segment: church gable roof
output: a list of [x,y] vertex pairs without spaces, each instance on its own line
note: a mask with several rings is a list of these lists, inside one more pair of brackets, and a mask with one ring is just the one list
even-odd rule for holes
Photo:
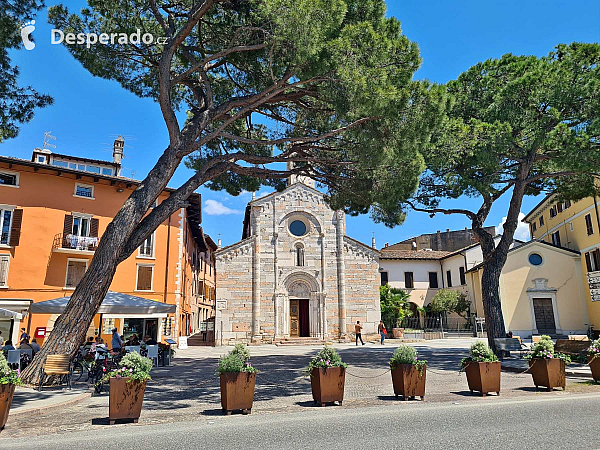
[[321,200],[324,198],[324,194],[316,189],[315,189],[300,182],[297,182],[281,191],[276,191],[251,201],[246,206],[242,232],[242,239],[245,239],[250,236],[250,212],[252,206],[261,206],[271,201],[276,197],[288,195],[295,191],[301,191],[307,194],[318,196]]
[[348,241],[352,244],[360,247],[364,250],[366,250],[370,251],[375,255],[379,256],[380,255],[380,251],[368,245],[357,240],[346,235],[345,234],[344,239]]
[[248,205],[259,205],[271,200],[273,197],[283,195],[287,193],[292,192],[298,190],[304,190],[314,194],[318,194],[319,196],[324,197],[324,194],[316,189],[308,186],[300,182],[297,182],[281,191],[275,191],[262,197],[256,199],[249,202]]

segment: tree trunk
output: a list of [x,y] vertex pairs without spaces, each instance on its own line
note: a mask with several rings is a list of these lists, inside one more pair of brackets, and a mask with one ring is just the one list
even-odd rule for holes
[[[38,384],[42,366],[48,354],[67,354],[73,357],[84,340],[87,330],[108,291],[117,267],[122,259],[122,251],[136,227],[141,221],[151,205],[165,187],[180,162],[172,148],[167,148],[147,177],[128,198],[107,228],[100,241],[88,269],[73,293],[63,313],[58,318],[52,331],[43,346],[22,374],[22,379],[25,383]],[[159,221],[155,228],[163,221]]]
[[481,280],[482,288],[482,297],[488,341],[488,346],[497,354],[493,339],[506,337],[506,332],[501,305],[499,286],[500,277],[506,258],[502,262],[496,257],[489,261],[484,266]]
[[[493,237],[482,226],[491,205],[485,209],[486,213],[473,221],[473,228],[481,242],[483,257],[483,272],[481,280],[482,288],[482,300],[486,322],[488,345],[498,355],[493,339],[506,337],[506,329],[504,324],[499,286],[501,273],[507,259],[508,254],[514,239],[514,235],[518,225],[519,215],[526,186],[526,182],[517,182],[514,186],[507,216],[504,226],[502,237],[496,247]],[[527,173],[528,167],[522,167],[521,173]]]

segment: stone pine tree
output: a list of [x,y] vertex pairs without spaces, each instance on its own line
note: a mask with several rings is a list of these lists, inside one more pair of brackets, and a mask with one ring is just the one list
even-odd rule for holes
[[23,44],[21,30],[26,34],[25,26],[45,4],[41,1],[31,0],[0,0],[0,142],[17,136],[19,129],[19,124],[27,122],[33,118],[34,110],[52,103],[52,98],[47,95],[40,94],[30,86],[22,86],[18,85],[19,68],[13,64],[9,55],[10,50],[22,48]]
[[[499,294],[499,278],[517,227],[524,195],[536,195],[542,192],[555,192],[564,199],[578,199],[599,193],[596,177],[600,168],[600,44],[573,43],[569,45],[559,45],[545,57],[506,55],[477,64],[446,85],[453,102],[448,115],[423,153],[427,166],[415,196],[408,204],[416,210],[431,213],[462,214],[470,219],[475,233],[482,245],[483,255],[482,295],[489,343],[493,347],[493,339],[506,336]],[[482,227],[494,203],[504,194],[511,196],[502,237],[496,247],[492,236]],[[472,210],[448,207],[441,201],[455,199],[463,196],[481,199],[480,208]]]
[[[189,195],[203,184],[235,194],[243,190],[257,190],[262,183],[279,188],[283,179],[294,173],[310,176],[328,190],[332,204],[354,214],[371,211],[376,218],[390,224],[400,223],[404,216],[396,205],[415,190],[424,164],[417,151],[426,144],[432,127],[439,120],[444,101],[435,98],[444,94],[424,84],[410,81],[420,62],[418,47],[402,35],[399,20],[387,18],[384,0],[183,0],[175,2],[160,0],[88,0],[89,7],[73,15],[63,5],[50,8],[50,22],[65,33],[107,33],[108,43],[89,46],[65,44],[72,55],[93,75],[113,80],[139,96],[155,99],[163,115],[169,144],[138,188],[131,194],[105,231],[87,271],[43,347],[23,375],[26,382],[35,382],[44,357],[51,353],[75,353],[103,299],[119,263],[128,257],[158,225],[184,205]],[[185,157],[190,156],[191,177],[157,207],[148,210]],[[134,34],[138,31],[162,38],[151,43],[122,43],[109,37],[114,33]]]

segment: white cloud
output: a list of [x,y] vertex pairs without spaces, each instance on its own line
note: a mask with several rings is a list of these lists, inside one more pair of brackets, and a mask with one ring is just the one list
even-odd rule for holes
[[203,213],[205,213],[208,215],[222,215],[241,214],[242,211],[230,208],[224,205],[220,202],[212,199],[205,200]]
[[[526,215],[520,211],[518,221],[518,225],[514,235],[514,238],[518,240],[525,241],[530,240],[530,233],[529,226],[525,223],[521,221]],[[496,231],[498,234],[502,234],[504,225],[508,217],[503,217],[501,223],[496,227]]]

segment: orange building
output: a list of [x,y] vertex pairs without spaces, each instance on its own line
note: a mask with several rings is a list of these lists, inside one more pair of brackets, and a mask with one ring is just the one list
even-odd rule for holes
[[[40,343],[52,328],[57,316],[44,314],[27,314],[31,303],[70,295],[87,269],[104,230],[139,182],[120,176],[124,142],[120,137],[115,141],[112,162],[63,155],[36,148],[31,161],[0,155],[0,308],[24,314],[23,320],[0,315],[0,330],[5,340],[11,338],[15,341],[22,326]],[[201,226],[201,199],[198,193],[190,197],[188,206],[177,211],[156,230],[137,251],[119,265],[109,290],[176,305],[176,313],[162,316],[149,314],[132,317],[103,315],[102,325],[97,315],[87,335],[101,334],[105,341],[110,342],[110,330],[114,325],[125,337],[134,333],[140,335],[151,334],[156,340],[176,339],[200,328],[200,322],[210,319],[214,314],[214,258],[211,253],[217,248],[210,238],[203,234]],[[168,198],[173,190],[168,188],[157,198],[157,204]],[[213,294],[205,296],[205,285],[213,286]],[[197,280],[204,280],[200,291]]]

